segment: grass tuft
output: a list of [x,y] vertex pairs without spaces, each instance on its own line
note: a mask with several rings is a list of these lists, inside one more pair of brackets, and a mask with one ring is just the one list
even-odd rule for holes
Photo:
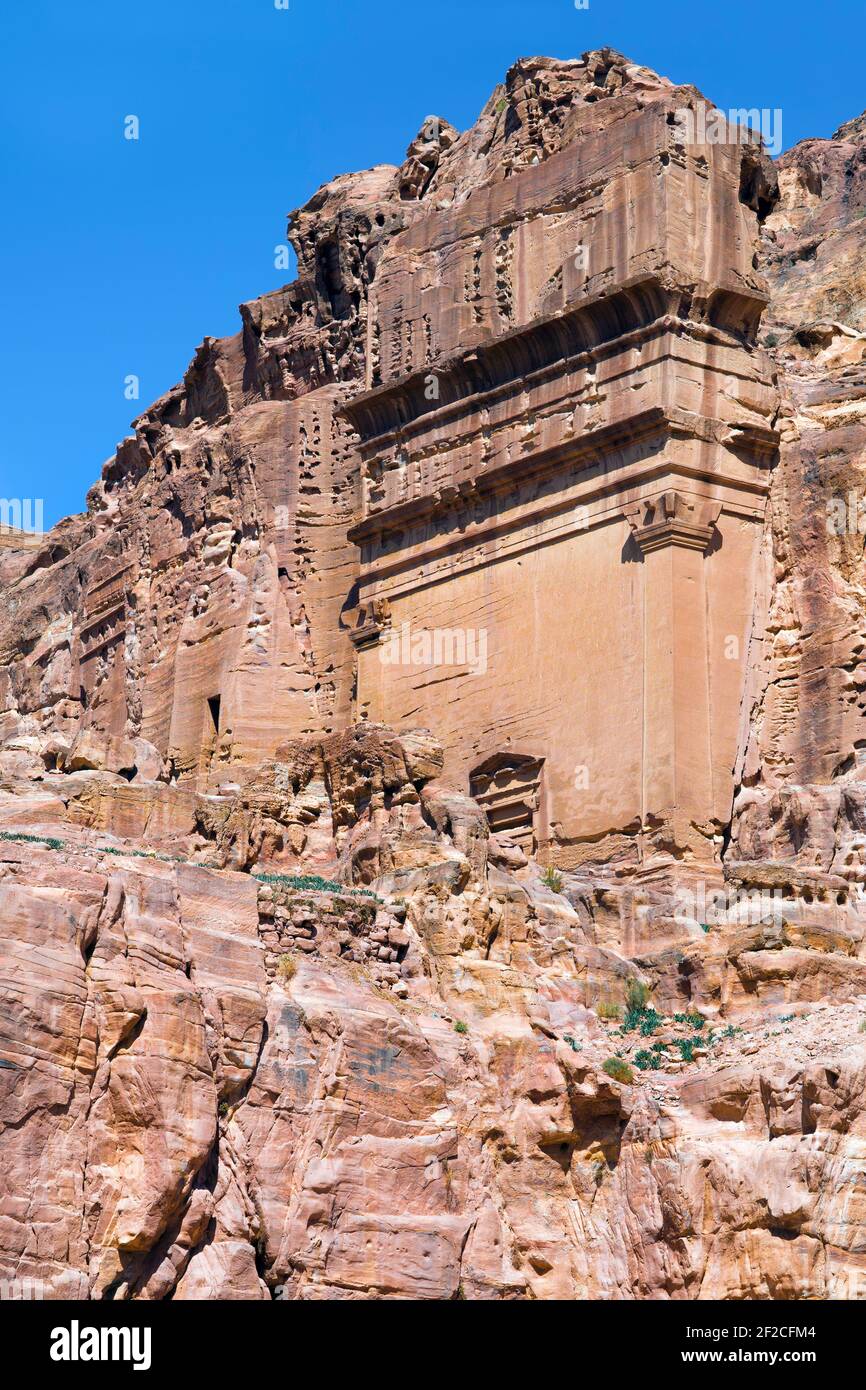
[[623,1059],[612,1057],[605,1061],[602,1068],[605,1073],[613,1079],[623,1084],[631,1084],[634,1078],[632,1069]]
[[541,881],[548,889],[557,894],[561,893],[563,886],[563,881],[562,877],[554,867],[548,866],[541,875]]

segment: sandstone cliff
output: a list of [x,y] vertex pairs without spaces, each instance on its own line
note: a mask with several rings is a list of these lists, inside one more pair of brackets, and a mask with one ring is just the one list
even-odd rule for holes
[[[606,49],[573,62],[519,60],[466,133],[429,117],[402,163],[334,179],[289,219],[299,280],[242,307],[239,335],[201,345],[182,383],[144,412],[88,496],[88,509],[34,544],[0,547],[0,1278],[41,1280],[49,1296],[83,1298],[864,1298],[866,748],[862,491],[866,334],[864,118],[771,162],[753,145],[690,151],[677,123],[701,98]],[[479,579],[456,591],[462,622],[509,635],[535,659],[493,667],[495,690],[438,671],[380,687],[377,652],[407,593],[430,623],[450,618],[428,562],[457,575],[455,529]],[[512,522],[484,498],[500,488],[533,536],[502,594],[491,577]],[[651,566],[671,587],[656,639],[672,660],[654,673],[625,609],[649,623]],[[567,511],[594,557],[572,573],[534,559],[560,542],[548,528]],[[576,641],[596,702],[556,674]],[[574,801],[576,726],[593,797]],[[424,580],[388,587],[409,550]],[[697,586],[710,624],[682,620]],[[708,653],[698,684],[685,687],[698,640]],[[584,589],[602,597],[568,626]],[[713,644],[741,639],[727,666]],[[617,619],[600,624],[617,584]]]

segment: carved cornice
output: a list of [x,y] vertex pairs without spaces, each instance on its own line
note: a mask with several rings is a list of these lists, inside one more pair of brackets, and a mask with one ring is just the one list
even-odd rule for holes
[[460,486],[443,485],[430,494],[414,498],[387,508],[372,511],[347,531],[348,539],[356,544],[390,531],[404,527],[423,518],[435,516],[461,500],[466,503],[476,498],[497,494],[508,489],[517,479],[538,478],[555,471],[566,462],[570,464],[595,457],[609,449],[642,440],[656,438],[659,449],[663,448],[669,434],[666,412],[658,405],[636,412],[625,419],[601,427],[578,438],[565,441],[550,450],[541,451],[527,458],[517,458],[481,473],[473,480],[465,480]]
[[[538,480],[557,474],[563,467],[587,468],[612,450],[639,444],[647,450],[647,468],[654,472],[658,467],[657,460],[671,440],[690,437],[717,443],[716,421],[655,405],[525,458],[514,458],[457,485],[441,485],[431,493],[370,512],[347,531],[348,540],[359,546],[367,542],[381,542],[385,536],[423,521],[447,514],[450,508],[507,494],[517,481]],[[756,427],[739,431],[739,442],[748,447],[758,467],[752,480],[730,478],[719,467],[713,470],[712,478],[735,486],[745,494],[763,498],[768,489],[767,470],[775,455],[778,439],[776,432]],[[694,477],[704,477],[702,472],[693,470]],[[608,490],[616,491],[613,480]]]
[[[510,391],[517,380],[528,384],[552,371],[557,375],[660,333],[677,332],[722,345],[743,348],[742,336],[731,333],[726,324],[693,321],[680,316],[681,289],[664,284],[657,275],[647,275],[531,322],[492,340],[477,342],[455,358],[430,363],[405,376],[355,396],[340,409],[361,437],[362,445],[380,448],[395,434],[418,422],[424,426],[445,424],[455,410],[486,399],[489,404],[501,391]],[[733,300],[741,307],[748,302],[756,326],[767,300],[756,292],[718,288],[712,302],[719,307]],[[434,404],[425,393],[430,374],[435,374],[440,392]]]
[[643,555],[670,545],[705,552],[712,540],[722,503],[712,500],[688,498],[683,494],[674,490],[668,490],[654,497],[630,505],[624,510],[633,535]]

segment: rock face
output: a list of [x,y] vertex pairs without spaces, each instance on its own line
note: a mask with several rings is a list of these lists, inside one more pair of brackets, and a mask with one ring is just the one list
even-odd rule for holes
[[[367,388],[344,408],[360,435],[362,518],[349,534],[361,546],[358,712],[400,728],[417,719],[443,732],[447,773],[471,788],[496,765],[499,784],[531,758],[537,773],[525,829],[535,851],[562,868],[618,854],[636,866],[654,854],[715,860],[714,837],[729,818],[740,704],[778,403],[768,361],[754,345],[766,287],[754,268],[759,219],[748,203],[753,152],[738,144],[692,145],[684,128],[696,94],[649,78],[623,63],[589,58],[541,77],[532,63],[513,69],[487,135],[495,152],[462,198],[449,197],[446,173],[464,152],[457,140],[437,171],[421,215],[384,249],[369,296]],[[534,109],[513,94],[537,85],[558,121],[524,147]]]
[[757,591],[754,696],[734,811],[732,853],[746,861],[791,861],[819,878],[835,873],[851,884],[862,883],[864,871],[864,711],[866,627],[863,586],[863,536],[866,531],[863,479],[866,445],[866,285],[863,274],[866,229],[866,123],[862,117],[843,126],[831,140],[807,140],[783,156],[779,164],[780,201],[764,226],[764,259],[774,286],[766,341],[776,356],[782,390],[780,460],[774,474],[765,572]]
[[[192,793],[216,792],[238,767],[272,757],[282,739],[329,734],[365,718],[403,730],[434,725],[446,747],[445,775],[467,793],[493,774],[505,824],[546,861],[571,869],[591,860],[691,857],[712,865],[729,814],[760,540],[777,437],[770,361],[754,344],[767,286],[757,269],[756,174],[773,183],[755,146],[692,143],[686,126],[701,97],[605,50],[573,62],[519,61],[466,134],[430,116],[401,165],[336,178],[289,220],[301,278],[242,308],[242,334],[202,344],[183,382],[142,415],[89,496],[89,514],[53,532],[43,551],[5,562],[15,594],[0,637],[4,723],[16,743],[42,754],[50,733],[60,768],[105,767],[138,785],[163,779]],[[191,828],[182,796],[160,804],[181,835]]]
[[242,332],[199,347],[183,382],[143,414],[88,496],[88,510],[42,537],[0,532],[0,1278],[76,1299],[866,1298],[866,1033],[866,687],[863,561],[866,332],[864,118],[770,162],[752,142],[694,143],[688,121],[704,99],[605,49],[573,62],[521,59],[466,133],[428,117],[402,163],[334,179],[289,219],[299,280],[241,308]]

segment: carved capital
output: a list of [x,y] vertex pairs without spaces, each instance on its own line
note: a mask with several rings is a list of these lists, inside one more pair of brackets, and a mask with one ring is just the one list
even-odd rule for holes
[[355,647],[359,649],[378,644],[385,629],[390,626],[391,611],[388,599],[375,599],[370,603],[359,608],[357,626],[349,632],[350,639]]
[[677,546],[705,551],[710,543],[721,508],[721,503],[707,499],[690,498],[674,490],[669,490],[654,497],[642,500],[627,507],[626,514],[632,533],[643,554],[669,546]]

